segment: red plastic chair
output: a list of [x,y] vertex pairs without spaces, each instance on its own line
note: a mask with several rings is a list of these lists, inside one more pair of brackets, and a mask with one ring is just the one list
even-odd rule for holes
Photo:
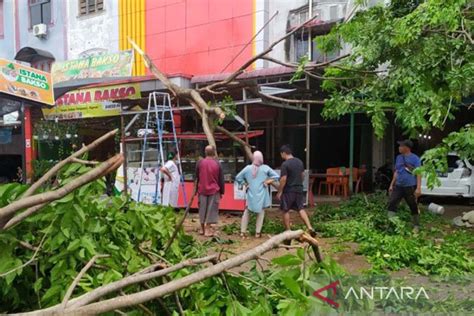
[[339,178],[335,177],[331,177],[330,174],[335,175],[339,174],[340,170],[339,168],[328,168],[326,171],[327,176],[325,180],[320,181],[318,191],[318,195],[321,195],[322,187],[324,184],[326,187],[326,192],[330,195],[334,195],[333,186],[337,184]]

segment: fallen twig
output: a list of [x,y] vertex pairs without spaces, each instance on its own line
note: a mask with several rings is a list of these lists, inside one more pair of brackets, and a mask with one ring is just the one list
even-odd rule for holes
[[176,225],[172,235],[170,238],[167,242],[164,248],[164,253],[166,253],[169,248],[176,237],[184,222],[188,214],[195,197],[197,193],[198,187],[197,183],[195,183],[193,192],[190,200],[181,219]]
[[72,158],[72,160],[70,161],[86,165],[96,165],[100,163],[101,162],[95,161],[90,161],[77,158]]
[[90,268],[94,264],[97,259],[101,258],[108,257],[108,255],[94,255],[78,274],[68,289],[65,295],[61,304],[61,310],[63,311],[68,303],[69,299],[77,285],[80,281],[84,275]]
[[278,296],[281,298],[282,298],[286,299],[287,297],[272,289],[268,287],[261,283],[257,282],[254,280],[250,278],[239,273],[237,273],[232,271],[228,271],[225,273],[228,273],[240,278],[244,279],[266,290],[270,293]]
[[309,235],[305,233],[301,235],[300,239],[309,243],[311,246],[313,250],[315,256],[318,263],[320,263],[323,261],[321,253],[319,248],[319,244],[317,240]]
[[34,262],[35,259],[38,253],[42,247],[47,235],[48,235],[49,231],[49,229],[43,236],[38,246],[30,259],[21,265],[10,270],[1,274],[0,273],[0,277],[4,277],[14,272],[27,266],[33,262]]

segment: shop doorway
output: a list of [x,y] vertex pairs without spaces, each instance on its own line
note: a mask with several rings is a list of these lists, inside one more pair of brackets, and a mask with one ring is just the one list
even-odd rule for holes
[[22,182],[22,172],[21,174],[22,166],[22,155],[0,155],[0,184],[12,182]]

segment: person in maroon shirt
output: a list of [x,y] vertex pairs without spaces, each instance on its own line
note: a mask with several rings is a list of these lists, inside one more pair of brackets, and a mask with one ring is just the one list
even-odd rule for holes
[[217,224],[219,213],[219,202],[225,190],[223,172],[220,164],[216,158],[216,152],[214,146],[208,145],[205,149],[206,157],[198,162],[196,166],[196,183],[198,187],[199,217],[200,218],[201,230],[200,234],[210,237],[214,236],[214,232],[210,224]]

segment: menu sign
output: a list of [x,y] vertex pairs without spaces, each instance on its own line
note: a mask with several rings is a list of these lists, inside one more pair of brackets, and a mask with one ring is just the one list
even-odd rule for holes
[[50,74],[36,69],[3,59],[0,59],[0,92],[2,92],[38,102],[52,105],[54,104],[54,100],[51,76]]
[[68,81],[78,79],[111,77],[123,77],[132,75],[133,57],[133,50],[123,51],[117,53],[103,54],[86,58],[53,63],[51,71],[54,83]]
[[42,108],[43,114],[46,119],[57,119],[61,120],[100,117],[120,115],[120,104],[112,101],[124,99],[138,99],[141,97],[140,88],[140,84],[124,84],[122,85],[117,85],[79,90],[70,91],[57,99],[55,107],[48,109]]

